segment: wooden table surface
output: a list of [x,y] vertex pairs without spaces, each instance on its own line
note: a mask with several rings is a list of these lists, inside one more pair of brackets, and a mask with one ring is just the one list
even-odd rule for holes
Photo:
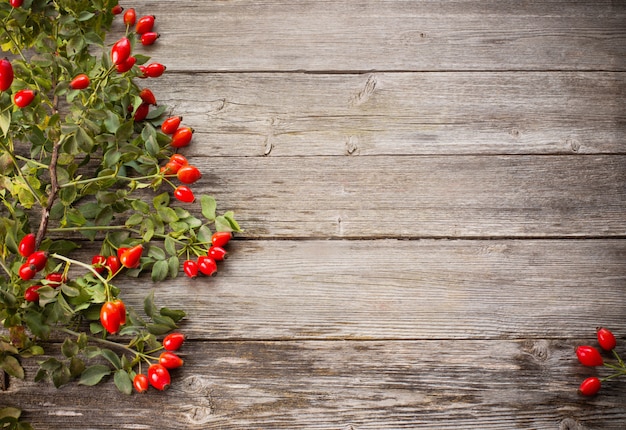
[[[156,16],[161,40],[145,52],[169,68],[162,78],[148,82],[157,97],[196,130],[193,144],[183,152],[206,173],[196,189],[215,196],[223,209],[233,209],[244,230],[230,245],[231,256],[217,277],[152,284],[147,277],[121,285],[126,301],[139,307],[146,293],[155,288],[157,304],[178,304],[190,315],[181,328],[191,338],[184,348],[185,367],[175,372],[171,390],[126,397],[109,381],[97,389],[72,384],[57,390],[50,384],[33,382],[36,362],[25,362],[28,376],[0,394],[1,402],[22,408],[26,419],[39,429],[626,429],[626,378],[604,385],[599,396],[589,399],[576,394],[584,377],[607,372],[581,367],[574,354],[575,346],[595,342],[595,327],[608,326],[618,335],[619,350],[626,354],[626,0],[476,0],[210,1],[204,0],[138,1],[121,4]],[[93,251],[86,242],[84,256]]]

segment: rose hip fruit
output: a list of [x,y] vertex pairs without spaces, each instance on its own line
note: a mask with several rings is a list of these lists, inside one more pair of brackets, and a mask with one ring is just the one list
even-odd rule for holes
[[578,391],[583,395],[588,396],[592,396],[598,393],[601,387],[601,382],[599,378],[595,377],[587,377],[581,384]]
[[616,339],[613,333],[609,330],[600,326],[597,330],[597,336],[598,342],[601,348],[607,351],[613,350],[616,346]]
[[579,362],[585,366],[593,367],[597,366],[601,366],[603,363],[603,359],[600,353],[596,348],[591,346],[584,345],[577,347],[576,352]]

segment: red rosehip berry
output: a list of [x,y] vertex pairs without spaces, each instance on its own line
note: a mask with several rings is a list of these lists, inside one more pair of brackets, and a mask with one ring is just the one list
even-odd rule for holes
[[47,262],[48,258],[48,253],[45,251],[36,251],[27,258],[26,263],[34,266],[37,272],[42,270],[45,266]]
[[160,36],[160,34],[156,32],[147,32],[143,34],[142,34],[140,38],[141,44],[145,46],[153,45]]
[[53,272],[48,274],[45,278],[47,282],[47,285],[53,288],[57,288],[68,280],[66,278],[63,274],[64,273],[57,272]]
[[136,22],[136,12],[134,8],[129,8],[124,14],[123,18],[124,24],[128,27],[134,26]]
[[144,393],[148,390],[149,386],[149,381],[148,377],[144,374],[136,374],[134,378],[133,379],[133,386],[135,390],[139,393]]
[[39,293],[36,291],[42,287],[42,285],[33,285],[25,290],[24,297],[25,300],[29,302],[37,302],[39,299]]
[[133,247],[127,249],[122,252],[119,256],[120,262],[124,267],[129,268],[134,268],[138,267],[140,263],[140,259],[143,252],[143,245],[140,244]]
[[184,185],[180,185],[182,186],[179,186],[175,189],[174,194],[175,198],[180,201],[186,203],[192,203],[195,201],[195,197],[191,189]]
[[114,65],[118,65],[122,63],[129,58],[131,51],[131,45],[130,41],[127,37],[123,37],[116,42],[113,46],[111,50],[111,59]]
[[129,56],[126,60],[116,65],[117,72],[120,73],[124,73],[130,70],[135,65],[136,61],[136,57],[132,56]]
[[603,359],[599,351],[595,347],[589,346],[583,345],[585,346],[579,346],[576,350],[576,354],[580,363],[586,366],[592,367],[599,366],[603,365]]
[[613,350],[616,346],[616,339],[613,333],[609,330],[600,326],[597,330],[597,336],[598,342],[601,348],[607,351]]
[[151,78],[157,78],[159,77],[165,72],[166,68],[165,66],[159,63],[151,63],[146,66],[143,70],[145,76]]
[[217,265],[215,261],[211,257],[207,256],[199,256],[198,259],[198,268],[201,273],[207,276],[214,276],[217,272]]
[[0,91],[5,91],[11,87],[14,77],[14,73],[11,62],[7,58],[3,58],[5,59],[0,60]]
[[163,167],[162,165],[160,172],[164,174],[165,175],[172,175],[177,173],[178,171],[182,166],[176,163],[169,161],[171,162],[167,162]]
[[183,166],[178,170],[177,175],[178,180],[185,184],[191,184],[195,182],[200,179],[202,175],[198,168],[192,165]]
[[232,237],[232,233],[224,231],[214,232],[211,238],[211,242],[213,246],[223,247],[230,241]]
[[14,94],[14,101],[15,105],[19,108],[24,108],[31,104],[35,97],[37,93],[36,91],[29,89],[23,89]]
[[106,263],[106,257],[105,257],[101,255],[96,255],[92,257],[92,265],[97,272],[102,275],[102,274],[106,273],[107,269],[105,265]]
[[114,15],[118,15],[122,13],[124,9],[122,6],[118,4],[112,7],[111,12]]
[[25,263],[20,266],[18,273],[21,279],[24,280],[29,280],[34,278],[37,272],[37,271],[34,265],[27,263]]
[[121,264],[119,258],[115,255],[111,255],[106,258],[106,262],[104,264],[105,266],[109,271],[112,277],[114,275],[121,269]]
[[196,261],[190,260],[186,260],[183,264],[183,268],[184,272],[189,278],[193,278],[197,277],[199,268],[198,269],[198,264]]
[[167,369],[175,369],[181,367],[184,363],[183,359],[176,354],[169,351],[165,351],[160,354],[159,359],[159,363]]
[[161,125],[161,130],[164,134],[171,135],[175,133],[179,126],[182,120],[182,116],[175,116],[165,119]]
[[170,162],[177,164],[181,167],[185,166],[189,164],[187,158],[181,154],[173,154],[170,158]]
[[145,88],[140,91],[139,95],[143,102],[150,105],[155,105],[156,107],[157,103],[156,98],[154,94],[150,89],[146,88]]
[[111,301],[105,302],[101,308],[100,315],[100,321],[105,330],[110,334],[114,334],[118,332],[121,325],[124,325],[126,321],[126,311],[124,303],[120,300]]
[[150,105],[147,103],[141,103],[137,108],[133,116],[134,121],[141,121],[145,120],[149,112]]
[[227,251],[223,248],[218,246],[211,246],[208,250],[207,255],[217,261],[221,261],[226,259],[228,254],[227,255]]
[[169,372],[163,365],[159,364],[152,364],[148,369],[148,377],[151,385],[158,390],[165,390],[169,387],[171,382],[171,378]]
[[10,0],[10,4],[13,8],[17,8],[22,6],[23,2],[23,0]]
[[77,90],[81,90],[86,88],[90,85],[90,81],[89,77],[85,74],[78,74],[70,83],[70,88]]
[[588,396],[592,396],[598,393],[601,388],[601,382],[599,378],[595,377],[589,377],[584,380],[581,384],[578,391],[583,395]]
[[162,343],[164,348],[169,351],[177,351],[181,347],[184,342],[186,338],[184,334],[175,332],[169,334],[164,338]]
[[18,246],[18,251],[22,257],[28,257],[35,252],[36,238],[35,234],[29,233],[24,236],[21,240]]
[[147,15],[140,18],[137,22],[135,30],[137,34],[141,35],[152,31],[155,21],[155,16],[151,15]]
[[193,128],[189,127],[180,127],[173,133],[172,138],[170,145],[173,147],[178,148],[187,146],[191,142],[194,132]]

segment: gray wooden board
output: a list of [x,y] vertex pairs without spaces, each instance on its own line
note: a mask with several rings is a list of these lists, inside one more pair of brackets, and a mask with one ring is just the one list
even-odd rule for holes
[[[189,0],[176,2],[175,6],[168,2],[138,1],[133,4],[139,11],[157,15],[157,29],[164,39],[146,51],[175,71],[349,71],[388,70],[392,71],[421,70],[623,70],[626,65],[626,5],[623,1],[595,0],[576,1],[564,0],[519,3],[513,0],[409,1],[351,0],[333,1],[222,1]],[[122,31],[121,20],[117,28]]]
[[154,90],[159,102],[171,107],[170,113],[183,115],[184,123],[196,129],[194,144],[183,150],[187,155],[261,156],[350,155],[490,154],[525,154],[624,153],[626,138],[624,127],[626,120],[626,73],[534,72],[519,73],[503,72],[437,72],[428,73],[305,74],[301,73],[248,73],[244,74],[204,73],[185,73],[167,74],[161,79],[140,83]]
[[339,429],[512,429],[622,429],[626,410],[626,399],[617,382],[605,385],[602,396],[592,400],[580,398],[575,390],[582,379],[596,372],[577,364],[573,348],[586,338],[572,340],[537,339],[533,340],[378,341],[190,342],[183,346],[184,368],[173,372],[172,387],[164,393],[154,391],[129,398],[119,394],[110,380],[97,389],[78,386],[57,391],[49,384],[17,381],[4,395],[9,403],[22,406],[38,428],[55,429]]

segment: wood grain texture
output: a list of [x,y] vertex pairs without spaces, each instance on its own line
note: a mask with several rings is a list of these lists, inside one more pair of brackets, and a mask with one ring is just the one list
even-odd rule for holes
[[[362,240],[252,241],[236,239],[229,244],[230,258],[220,264],[217,277],[190,279],[183,277],[155,285],[147,278],[116,281],[127,304],[143,310],[143,298],[154,289],[157,305],[181,306],[189,315],[181,327],[191,338],[204,340],[377,339],[514,339],[589,336],[597,326],[621,327],[626,310],[626,242],[622,240]],[[81,253],[88,256],[96,253],[86,248]]]
[[617,384],[606,384],[602,397],[587,400],[575,393],[579,381],[595,372],[576,363],[574,347],[583,340],[540,339],[519,341],[463,341],[283,342],[190,342],[184,346],[185,367],[183,371],[173,371],[173,386],[165,393],[152,392],[127,398],[118,394],[111,380],[97,390],[79,386],[57,392],[51,385],[18,381],[7,394],[10,404],[19,404],[38,427],[49,429],[275,429],[482,429],[622,429],[626,408],[626,398]]
[[338,157],[194,158],[190,160],[206,172],[202,183],[197,186],[198,192],[214,194],[223,207],[234,210],[245,226],[247,237],[370,238],[398,237],[403,238],[442,237],[467,238],[500,237],[554,237],[623,236],[626,232],[624,221],[626,202],[626,157],[615,155],[605,156],[468,156]]
[[565,72],[543,73],[481,73],[445,72],[441,73],[408,73],[324,74],[278,73],[223,74],[189,73],[166,74],[162,79],[147,83],[159,97],[159,102],[172,107],[172,112],[183,112],[185,121],[197,131],[194,142],[185,152],[192,155],[257,156],[480,154],[553,154],[626,153],[626,102],[626,74]]
[[626,63],[626,6],[623,1],[559,0],[535,2],[465,0],[457,1],[399,1],[361,0],[321,1],[253,0],[219,1],[189,0],[176,2],[175,8],[168,2],[144,1],[136,1],[133,6],[158,16],[158,30],[163,36],[158,49],[149,49],[154,58],[166,62],[171,71],[358,71],[385,70],[389,71],[504,70],[624,70]]

